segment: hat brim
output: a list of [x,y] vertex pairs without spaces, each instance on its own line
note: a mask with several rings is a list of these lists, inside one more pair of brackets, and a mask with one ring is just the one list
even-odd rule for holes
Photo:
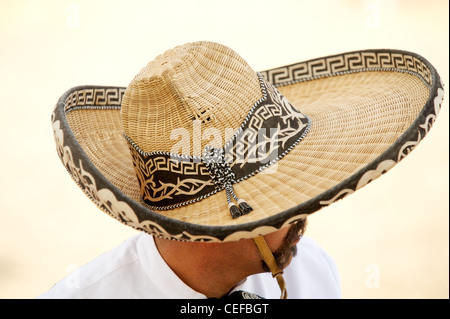
[[59,156],[71,176],[90,199],[101,209],[128,226],[161,237],[179,240],[228,241],[254,237],[276,231],[354,192],[386,172],[403,159],[425,136],[438,115],[443,96],[442,84],[434,67],[422,57],[413,53],[395,50],[368,50],[346,53],[315,59],[261,72],[262,76],[277,87],[299,110],[311,119],[311,129],[304,139],[284,157],[268,169],[236,184],[235,190],[255,208],[250,214],[234,219],[230,216],[223,191],[197,202],[168,211],[154,211],[141,204],[140,191],[127,144],[123,136],[120,117],[120,106],[125,87],[82,86],[69,89],[59,100],[52,117],[53,128]]

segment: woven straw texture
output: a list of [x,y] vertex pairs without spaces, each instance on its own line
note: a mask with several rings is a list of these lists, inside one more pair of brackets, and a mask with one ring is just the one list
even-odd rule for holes
[[[313,198],[348,178],[373,161],[398,139],[413,122],[429,97],[429,89],[421,79],[408,73],[385,71],[368,71],[353,74],[325,77],[295,84],[280,86],[279,90],[304,114],[310,117],[312,122],[311,130],[299,144],[279,161],[268,169],[235,185],[236,192],[251,204],[255,211],[233,220],[228,210],[225,192],[221,192],[195,203],[171,210],[157,212],[174,219],[200,225],[219,226],[243,224],[275,215]],[[253,103],[261,97],[257,76],[239,56],[220,47],[206,48],[202,45],[201,49],[184,51],[187,47],[182,47],[158,57],[136,76],[125,93],[122,109],[108,110],[79,109],[67,113],[67,120],[73,133],[89,158],[104,176],[133,200],[140,203],[140,191],[124,132],[144,151],[170,151],[176,141],[170,139],[170,133],[182,127],[192,133],[193,119],[202,121],[202,130],[212,127],[223,133],[225,128],[238,128]],[[201,149],[191,145],[190,150],[202,149],[207,141],[202,141]],[[239,91],[228,89],[227,85],[243,88]],[[227,65],[222,70],[216,65]]]
[[[225,128],[236,129],[241,125],[251,106],[262,96],[258,79],[255,73],[244,60],[230,49],[224,46],[208,42],[203,42],[183,45],[170,50],[157,57],[138,73],[128,87],[124,96],[121,112],[124,131],[144,152],[160,151],[171,152],[174,145],[172,134],[181,130],[187,130],[192,137],[194,133],[194,119],[202,123],[202,131],[210,128],[219,129],[222,133]],[[204,147],[211,142],[197,138],[191,138],[186,145],[178,144],[183,150],[190,150],[183,155],[200,155]],[[216,144],[212,140],[212,147],[223,147]]]

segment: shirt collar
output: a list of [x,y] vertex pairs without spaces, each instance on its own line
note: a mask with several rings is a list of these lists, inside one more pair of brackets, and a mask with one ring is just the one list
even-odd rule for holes
[[205,299],[206,296],[194,290],[187,285],[174,273],[161,256],[155,244],[153,236],[143,233],[141,233],[137,245],[138,257],[144,269],[144,270],[151,282],[153,282],[156,289],[160,290],[162,298],[179,299]]

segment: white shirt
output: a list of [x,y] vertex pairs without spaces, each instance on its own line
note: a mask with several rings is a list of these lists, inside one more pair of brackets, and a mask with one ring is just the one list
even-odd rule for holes
[[[201,299],[207,297],[188,286],[171,270],[159,253],[152,236],[142,233],[127,240],[116,248],[100,256],[91,262],[79,268],[52,287],[49,291],[38,297],[42,299],[59,298],[57,299],[74,298],[103,299],[157,298],[184,299]],[[289,298],[341,298],[341,290],[339,277],[336,265],[333,259],[310,238],[303,237],[298,245],[298,254],[284,272]],[[276,282],[269,273],[250,276],[239,289],[255,293],[265,298],[280,298],[280,291]]]

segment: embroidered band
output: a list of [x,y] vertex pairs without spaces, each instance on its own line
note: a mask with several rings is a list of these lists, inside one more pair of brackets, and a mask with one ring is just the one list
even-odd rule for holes
[[310,119],[299,111],[275,88],[271,84],[266,82],[259,76],[263,97],[254,104],[238,130],[222,149],[206,146],[202,156],[188,156],[165,152],[143,152],[128,136],[124,135],[128,142],[141,191],[142,200],[145,205],[152,209],[159,210],[168,210],[195,202],[212,195],[225,189],[231,213],[234,218],[249,213],[252,209],[248,203],[236,196],[233,189],[233,185],[260,172],[275,163],[300,142],[308,132],[311,124]]

